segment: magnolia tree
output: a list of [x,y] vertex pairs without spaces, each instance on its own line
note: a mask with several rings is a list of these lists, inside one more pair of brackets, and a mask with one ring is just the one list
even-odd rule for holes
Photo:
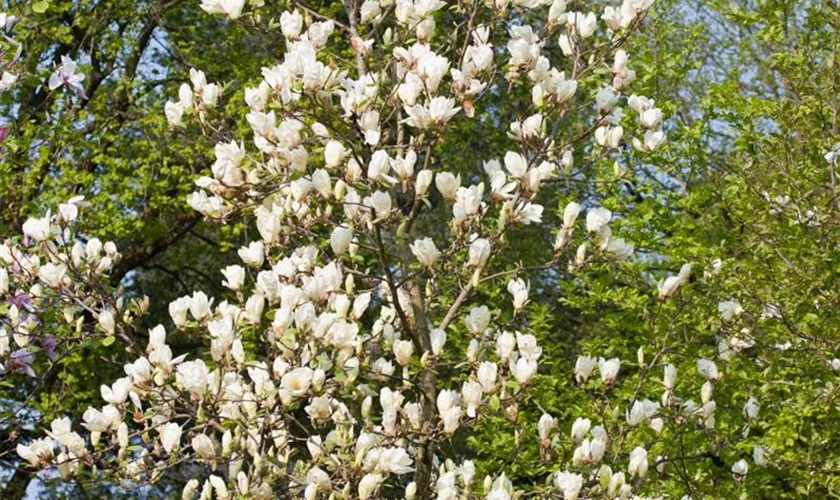
[[[217,108],[225,91],[196,68],[164,111],[175,133],[203,133],[219,137],[213,166],[187,201],[192,208],[222,225],[234,220],[254,222],[257,237],[237,251],[242,262],[217,271],[229,296],[212,298],[200,290],[168,304],[172,322],[181,333],[206,339],[209,350],[175,357],[163,325],[139,332],[149,300],[127,300],[107,285],[107,273],[121,256],[113,244],[77,235],[74,228],[83,200],[75,199],[23,225],[23,236],[0,245],[0,292],[8,298],[0,347],[4,370],[30,374],[93,335],[123,347],[137,358],[125,366],[125,376],[101,388],[104,406],[87,409],[76,423],[67,417],[53,421],[43,437],[17,447],[18,454],[35,468],[56,468],[63,479],[98,479],[132,486],[153,483],[170,468],[196,463],[207,470],[187,483],[182,498],[442,498],[514,498],[523,495],[502,472],[479,479],[468,449],[452,446],[453,439],[475,431],[489,415],[502,415],[513,425],[540,365],[541,350],[527,320],[530,286],[527,269],[510,270],[497,258],[517,253],[517,234],[525,226],[542,223],[545,205],[557,205],[543,187],[561,177],[585,178],[587,159],[630,146],[643,155],[663,145],[662,113],[651,99],[631,93],[635,74],[621,45],[643,25],[652,0],[628,0],[597,12],[575,12],[562,0],[537,0],[445,3],[439,0],[346,2],[341,15],[300,5],[269,21],[245,1],[205,0],[200,8],[261,29],[279,30],[286,41],[281,63],[263,68],[261,81],[225,109],[241,106],[251,130],[243,137],[232,136]],[[567,426],[546,412],[535,424],[542,456],[557,472],[533,479],[526,494],[543,498],[628,497],[644,489],[649,467],[664,466],[668,459],[653,459],[642,444],[627,450],[628,436],[647,426],[658,436],[666,422],[715,429],[714,384],[721,376],[713,360],[699,359],[696,368],[706,380],[699,404],[675,394],[676,368],[653,359],[646,370],[664,370],[662,381],[643,376],[632,400],[617,403],[627,414],[609,423],[587,414]],[[633,246],[611,233],[609,209],[566,204],[550,260],[532,267],[575,272],[595,261],[633,258]],[[452,138],[453,124],[494,114],[477,112],[489,96],[510,96],[519,120],[492,124],[509,130],[506,149],[482,152],[487,161],[466,173],[435,159]],[[585,386],[596,368],[607,389],[618,383],[622,361],[580,354],[573,377]],[[57,70],[49,86],[77,92],[83,77],[69,58]],[[690,265],[660,283],[659,298],[667,300],[689,279]],[[478,291],[504,289],[505,303],[482,304]],[[638,397],[644,383],[664,388],[660,403]],[[719,306],[725,321],[738,317],[740,306],[733,301]],[[745,460],[730,465],[735,479],[741,481],[749,469]],[[745,419],[756,419],[760,406],[751,399],[744,408]],[[724,345],[729,356],[744,345]],[[763,461],[763,449],[756,448],[754,461]]]

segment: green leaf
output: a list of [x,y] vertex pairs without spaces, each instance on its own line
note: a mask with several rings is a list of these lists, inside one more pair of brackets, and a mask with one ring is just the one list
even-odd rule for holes
[[32,6],[32,10],[36,13],[37,13],[41,14],[46,12],[49,7],[49,1],[45,0],[40,0],[42,1],[35,2]]
[[113,335],[107,337],[102,341],[102,345],[106,347],[109,346],[114,343],[116,339]]

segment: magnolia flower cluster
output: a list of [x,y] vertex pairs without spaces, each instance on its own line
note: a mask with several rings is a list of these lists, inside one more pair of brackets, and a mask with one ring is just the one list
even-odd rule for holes
[[[697,379],[686,381],[678,391],[678,368],[672,363],[645,365],[644,349],[638,351],[638,364],[646,373],[661,365],[663,391],[657,401],[646,399],[638,391],[623,409],[625,426],[621,432],[622,441],[633,434],[641,437],[641,443],[629,452],[627,472],[614,472],[615,464],[605,463],[617,436],[611,436],[600,426],[593,427],[590,418],[577,418],[571,426],[571,439],[575,444],[570,465],[554,474],[554,486],[568,499],[578,499],[586,484],[597,484],[592,491],[596,493],[606,493],[608,497],[627,498],[632,492],[626,477],[644,479],[652,466],[662,474],[671,460],[667,455],[659,455],[652,464],[648,458],[648,452],[664,439],[672,427],[684,434],[688,425],[704,435],[719,433],[716,416],[718,405],[714,398],[715,386],[724,380],[724,372],[713,359],[701,358],[696,360]],[[718,359],[728,365],[743,350],[751,348],[755,342],[746,327],[736,334],[726,334],[736,323],[745,310],[734,299],[718,303],[717,311],[723,323],[717,347]],[[622,363],[618,358],[608,359],[583,355],[577,357],[573,375],[581,388],[588,391],[595,388],[587,383],[596,368],[600,371],[603,390],[610,391],[619,384],[617,377]],[[737,434],[728,438],[736,442],[749,439],[751,427],[759,422],[762,406],[755,396],[750,395],[740,402],[730,402],[742,406],[741,414],[744,424]],[[550,457],[564,449],[561,443],[552,433],[558,422],[548,414],[544,414],[537,425],[543,456]],[[691,263],[684,264],[678,274],[659,281],[659,298],[664,300],[674,295],[678,288],[689,280]],[[767,467],[770,450],[757,438],[751,438],[753,467]],[[750,467],[748,459],[737,455],[730,468],[735,482],[744,482]],[[716,259],[705,276],[708,280],[722,271],[722,260]],[[699,385],[699,401],[677,395]],[[616,418],[621,407],[606,410]],[[651,429],[657,438],[651,441],[643,436],[649,433]],[[778,317],[768,313],[762,317]],[[573,206],[571,213],[578,211]]]
[[[18,448],[19,454],[36,467],[54,463],[64,477],[74,477],[89,457],[100,456],[112,449],[125,463],[125,474],[136,479],[154,472],[154,459],[188,450],[201,462],[227,461],[221,475],[235,479],[239,495],[271,496],[272,483],[266,479],[286,475],[274,462],[295,463],[301,474],[287,484],[312,498],[332,489],[330,477],[339,457],[349,453],[364,474],[355,493],[361,498],[372,498],[389,475],[404,475],[414,470],[415,457],[401,444],[410,437],[439,432],[450,435],[483,410],[487,398],[507,386],[508,377],[525,386],[536,371],[541,351],[533,335],[492,331],[490,311],[485,307],[473,308],[464,321],[478,339],[495,338],[495,355],[502,367],[480,354],[477,340],[470,357],[474,370],[460,390],[439,390],[435,400],[437,425],[430,428],[411,383],[408,367],[417,362],[412,342],[399,338],[404,333],[395,321],[393,297],[381,289],[375,295],[383,303],[370,331],[361,323],[370,313],[373,292],[355,292],[352,277],[333,264],[318,265],[319,251],[311,246],[293,252],[256,276],[251,295],[241,303],[218,302],[199,291],[170,303],[169,313],[178,328],[202,330],[210,339],[210,361],[174,356],[163,325],[150,330],[145,354],[125,366],[126,376],[101,389],[104,407],[85,410],[80,425],[90,432],[89,443],[74,431],[68,417],[53,421],[49,437]],[[294,442],[294,409],[302,409],[314,427],[327,433],[309,435],[302,451]],[[249,361],[243,342],[244,335],[260,330],[271,355],[264,361]],[[444,330],[433,330],[430,357],[440,356],[447,340]],[[176,415],[183,406],[202,416],[197,423],[181,424]],[[446,470],[438,478],[438,488],[456,488],[456,482]],[[130,453],[128,444],[151,435],[150,446]],[[464,475],[470,463],[457,467],[463,489],[469,487],[473,478]],[[219,496],[226,483],[210,478],[207,483]],[[392,345],[391,355],[376,355],[374,345]],[[138,423],[132,416],[138,411],[153,416]],[[304,449],[309,463],[294,460]],[[403,378],[394,375],[396,366],[405,367]],[[373,372],[371,380],[360,378],[362,372]]]
[[[578,499],[585,485],[592,485],[589,494],[606,494],[608,498],[628,498],[632,493],[632,487],[628,479],[637,478],[644,481],[651,465],[648,455],[648,447],[641,445],[635,447],[629,453],[626,472],[614,472],[614,464],[610,465],[605,462],[617,436],[611,436],[602,425],[593,426],[591,419],[582,417],[572,423],[569,438],[575,446],[569,468],[555,472],[553,484],[568,499]],[[715,432],[715,411],[717,406],[713,398],[714,384],[724,378],[715,362],[707,359],[699,359],[697,363],[697,371],[704,381],[700,392],[701,404],[676,396],[677,384],[677,367],[672,364],[664,364],[661,383],[664,388],[660,401],[634,398],[626,409],[625,418],[627,426],[623,432],[631,436],[634,429],[646,424],[659,439],[668,424],[682,428],[679,432],[685,432],[686,423],[693,424],[704,432]],[[611,385],[617,383],[616,376],[620,363],[619,359],[607,360],[579,355],[575,367],[575,379],[583,386],[596,366],[601,370],[603,380]],[[557,436],[551,436],[558,424],[557,420],[548,414],[543,414],[538,423],[538,433],[544,454],[558,453],[563,447]],[[749,397],[743,407],[743,417],[747,424],[739,440],[748,437],[749,425],[759,420],[760,404],[756,398]],[[749,469],[748,460],[740,458],[730,466],[735,481],[743,481]],[[753,462],[757,467],[767,466],[768,449],[757,443],[753,448]],[[667,456],[657,456],[654,464],[661,474],[669,461]],[[628,437],[621,434],[622,441]]]
[[[612,258],[622,259],[632,256],[635,247],[622,238],[614,237],[609,224],[613,217],[612,211],[602,207],[596,207],[587,211],[585,221],[586,233],[592,237],[592,242],[583,242],[576,250],[574,260],[569,263],[570,270],[575,270],[585,265],[587,261],[589,248],[594,244],[597,250]],[[561,252],[567,247],[572,238],[576,222],[582,208],[577,202],[571,202],[565,206],[563,214],[563,223],[555,238],[554,248],[555,252]]]
[[[0,246],[0,295],[6,307],[0,321],[0,372],[16,372],[36,377],[35,365],[42,358],[47,365],[53,362],[74,342],[79,342],[96,326],[85,322],[84,314],[90,314],[97,318],[99,327],[106,335],[114,335],[116,318],[112,308],[123,308],[123,299],[117,296],[101,296],[96,285],[106,279],[109,272],[121,257],[113,242],[103,242],[96,237],[83,242],[72,230],[84,198],[77,197],[59,206],[58,214],[47,213],[42,217],[29,219],[23,225],[23,241],[8,240]],[[137,303],[134,312],[129,312],[125,303],[123,321],[131,321],[131,314],[144,312],[148,304]]]
[[185,114],[196,112],[201,120],[203,121],[206,110],[215,108],[222,93],[222,87],[217,83],[208,83],[203,71],[191,69],[190,74],[191,85],[183,82],[178,91],[179,101],[168,101],[165,105],[165,113],[168,123],[173,127],[181,127],[185,125],[183,119]]
[[[235,215],[255,225],[254,239],[237,250],[238,261],[216,275],[229,293],[214,298],[198,290],[168,304],[173,327],[206,342],[206,350],[179,356],[167,340],[172,336],[162,324],[150,329],[146,346],[132,346],[133,360],[124,366],[125,377],[101,388],[104,405],[86,409],[78,423],[64,418],[53,421],[48,437],[19,448],[19,454],[35,466],[55,465],[66,479],[96,467],[135,484],[156,479],[176,457],[205,465],[207,474],[186,484],[183,498],[272,498],[277,490],[306,498],[377,498],[395,493],[406,498],[512,498],[518,494],[504,473],[477,482],[474,462],[449,455],[445,442],[495,412],[515,424],[525,391],[536,382],[543,351],[528,322],[532,280],[523,272],[488,272],[522,226],[546,223],[546,206],[557,206],[543,188],[561,176],[574,175],[575,156],[593,148],[575,146],[589,137],[564,137],[558,129],[569,112],[591,125],[596,144],[618,147],[623,103],[639,113],[646,152],[662,143],[662,112],[643,96],[621,96],[634,77],[620,40],[639,26],[651,1],[631,0],[602,14],[567,11],[564,0],[476,3],[476,12],[455,35],[454,43],[435,35],[452,29],[446,2],[435,0],[366,1],[340,19],[283,11],[277,25],[286,43],[278,63],[263,68],[260,82],[244,89],[248,138],[234,139],[205,111],[218,105],[223,90],[195,68],[164,111],[171,126],[186,129],[191,116],[226,139],[215,145],[215,162],[186,201],[198,212],[221,223]],[[505,125],[510,142],[501,152],[490,151],[476,172],[441,164],[438,146],[451,139],[451,123],[478,117],[483,96],[502,85],[519,86],[528,94],[520,119]],[[566,470],[556,473],[553,486],[573,499],[592,486],[577,470],[601,464],[613,440],[604,427],[580,418],[568,438],[575,450]],[[588,247],[613,258],[629,258],[634,248],[609,228],[614,215],[603,206],[586,209],[586,236],[567,268],[578,269],[588,261]],[[576,378],[583,384],[596,365],[607,388],[618,382],[619,358],[579,359]],[[549,268],[558,266],[583,207],[573,202],[566,206]],[[99,327],[110,336],[128,336],[125,308],[117,303],[95,312]],[[202,10],[234,19],[244,16],[244,1],[202,1]],[[656,418],[657,406],[646,399],[628,409],[626,419],[631,427]],[[631,479],[648,475],[647,451],[639,446],[631,452],[627,469]],[[607,490],[627,496],[633,488],[623,472],[602,472]],[[101,273],[114,252],[86,248],[80,258]],[[545,416],[538,431],[546,453],[556,453],[553,417]],[[329,50],[340,29],[355,56],[335,61]],[[474,290],[492,286],[506,289],[505,301],[483,304]],[[24,230],[45,246],[54,231],[37,220]],[[59,268],[43,273],[50,286],[64,282]],[[584,102],[583,86],[591,87],[594,102]],[[524,8],[541,20],[530,26]],[[600,54],[579,61],[584,49]],[[457,298],[440,294],[455,289]]]

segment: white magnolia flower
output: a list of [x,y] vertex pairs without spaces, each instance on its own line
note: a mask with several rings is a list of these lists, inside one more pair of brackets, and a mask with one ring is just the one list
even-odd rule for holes
[[352,229],[343,226],[339,226],[334,229],[330,237],[330,245],[334,253],[338,256],[343,255],[350,247],[353,235]]
[[61,86],[65,86],[81,97],[85,98],[82,83],[85,79],[85,75],[81,73],[77,73],[77,64],[74,60],[67,56],[61,56],[61,65],[56,68],[49,78],[48,85],[50,90],[54,90]]
[[103,400],[114,405],[121,405],[125,403],[130,389],[130,380],[124,376],[123,378],[117,379],[110,387],[103,384],[100,388],[100,393]]
[[576,443],[580,443],[589,431],[591,427],[591,423],[590,419],[578,418],[573,424],[571,434],[571,439]]
[[746,420],[756,420],[758,416],[760,406],[758,402],[754,397],[750,397],[746,403],[743,409],[743,415]]
[[506,362],[513,359],[512,358],[516,344],[515,336],[511,333],[506,331],[500,334],[497,338],[496,345],[496,352],[502,362]]
[[50,262],[45,264],[39,269],[38,274],[39,278],[48,286],[54,288],[60,287],[66,276],[67,266],[63,264],[56,265]]
[[660,281],[658,285],[659,295],[660,298],[667,298],[673,295],[681,285],[688,281],[690,275],[691,267],[691,263],[685,263],[680,269],[679,273],[675,276],[671,276]]
[[189,310],[194,319],[201,321],[209,317],[212,313],[211,308],[213,300],[208,298],[204,292],[199,291],[195,291],[189,300]]
[[169,454],[179,446],[182,433],[181,427],[177,423],[171,422],[158,427],[158,431],[163,449]]
[[432,352],[435,356],[439,356],[446,342],[447,338],[446,332],[443,329],[435,328],[430,331],[430,337]]
[[448,172],[440,172],[435,177],[435,184],[438,190],[444,198],[449,201],[454,201],[461,184],[460,176],[456,176]]
[[201,7],[205,12],[212,14],[223,14],[232,20],[236,20],[240,17],[245,4],[245,0],[202,0]]
[[359,500],[366,500],[374,498],[374,496],[380,485],[384,480],[384,476],[380,474],[367,473],[360,481],[358,488]]
[[598,233],[602,228],[608,224],[612,216],[612,212],[602,207],[591,209],[587,212],[586,221],[586,230],[590,233]]
[[16,450],[19,456],[35,467],[42,467],[50,462],[54,456],[54,450],[55,442],[50,438],[41,438],[32,441],[29,445],[18,444]]
[[555,487],[562,492],[565,500],[577,500],[583,485],[583,476],[579,474],[564,471],[555,473],[553,481]]
[[403,340],[399,340],[394,343],[393,348],[393,352],[398,363],[402,366],[406,366],[409,364],[414,347],[412,341]]
[[598,363],[602,381],[606,383],[612,383],[616,379],[620,366],[620,362],[619,358],[614,358],[607,360],[603,358],[599,358]]
[[676,367],[672,364],[667,364],[664,368],[663,384],[667,390],[673,390],[675,386],[677,377],[677,371]]
[[204,392],[207,387],[207,383],[209,375],[209,370],[203,361],[199,360],[195,360],[182,363],[178,365],[176,376],[177,383],[183,387],[187,391],[194,395],[199,396]]
[[3,71],[0,77],[0,92],[5,92],[12,89],[19,78],[18,74],[11,73],[7,71]]
[[584,356],[581,355],[577,358],[575,366],[575,378],[578,383],[584,383],[587,381],[595,367],[598,363],[598,359],[594,357]]
[[749,468],[748,464],[745,459],[741,459],[734,464],[731,468],[732,475],[737,479],[741,480],[747,475]]
[[114,313],[110,310],[105,310],[99,313],[98,320],[99,324],[105,332],[109,335],[114,335],[116,325]]
[[222,272],[226,279],[222,283],[223,285],[232,290],[237,291],[241,288],[244,283],[245,277],[245,270],[243,267],[236,265],[231,265],[223,269]]
[[723,374],[720,374],[716,365],[713,361],[703,358],[697,360],[698,373],[703,376],[709,381],[713,382],[719,380]]
[[377,218],[387,218],[390,214],[392,207],[392,201],[390,195],[386,192],[380,191],[376,191],[371,197],[372,206],[376,214]]
[[665,142],[666,138],[665,132],[661,130],[648,130],[644,133],[643,140],[634,137],[633,142],[634,148],[643,152],[652,152]]
[[334,140],[330,140],[326,145],[324,150],[325,162],[327,168],[336,168],[341,164],[348,152],[341,142]]
[[483,267],[487,262],[491,253],[491,245],[488,239],[478,238],[472,242],[469,248],[469,262],[472,267]]
[[494,392],[496,388],[497,373],[498,369],[496,363],[485,361],[479,364],[477,372],[477,379],[484,393],[489,394]]
[[247,247],[240,248],[238,251],[239,256],[245,264],[251,267],[258,268],[261,266],[264,261],[264,245],[262,241],[255,241],[250,243]]
[[49,211],[44,217],[38,219],[34,218],[30,218],[24,223],[22,228],[25,235],[34,240],[40,242],[45,241],[49,238],[51,231]]
[[429,190],[432,183],[434,177],[434,173],[430,170],[422,170],[417,174],[415,184],[415,195],[418,197],[425,197]]
[[515,311],[519,311],[527,304],[529,297],[530,284],[519,277],[508,282],[507,287],[508,292],[513,296],[513,306]]
[[543,413],[538,422],[538,434],[541,441],[545,442],[549,441],[551,430],[556,426],[557,422],[552,416],[547,413]]
[[641,447],[637,447],[630,452],[630,461],[628,467],[631,477],[636,477],[643,478],[647,476],[648,466],[647,451]]
[[486,306],[479,306],[471,309],[468,315],[464,318],[464,322],[470,332],[475,335],[483,335],[489,326],[492,317],[489,308]]
[[477,410],[481,406],[482,393],[482,389],[479,383],[473,381],[469,381],[463,383],[461,393],[462,399],[467,406],[467,415],[471,418],[475,418]]
[[521,356],[515,363],[511,361],[510,369],[515,378],[520,385],[526,385],[536,373],[538,366],[537,362],[533,360],[529,360]]
[[718,311],[721,317],[725,321],[730,322],[742,314],[744,310],[742,306],[737,302],[733,300],[729,300],[727,301],[723,301],[718,304]]
[[767,460],[766,456],[767,454],[767,450],[764,446],[760,445],[755,445],[753,449],[753,460],[756,466],[761,467],[767,465]]
[[216,452],[213,440],[205,434],[198,434],[191,440],[191,446],[198,456],[206,460],[211,460],[215,458]]
[[636,426],[643,422],[643,421],[652,417],[659,411],[659,405],[647,399],[639,401],[635,401],[627,414],[626,419],[630,426]]
[[428,237],[416,240],[410,247],[412,252],[422,265],[429,268],[433,267],[440,255],[440,252],[435,245],[433,240]]
[[409,126],[420,129],[427,129],[431,127],[446,124],[461,108],[456,106],[454,99],[439,96],[432,99],[427,106],[416,104],[413,106],[406,106],[405,111],[408,116],[404,121]]
[[285,11],[281,14],[280,21],[281,32],[288,40],[294,40],[298,38],[302,31],[304,23],[303,17],[299,11],[295,10],[291,12]]

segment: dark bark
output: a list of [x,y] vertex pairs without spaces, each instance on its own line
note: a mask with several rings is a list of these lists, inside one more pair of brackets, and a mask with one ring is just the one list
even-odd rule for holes
[[113,283],[119,283],[125,277],[128,272],[145,264],[164,251],[171,245],[175,243],[195,227],[202,218],[200,214],[194,212],[187,215],[181,220],[164,236],[148,243],[138,243],[127,248],[123,253],[123,257],[112,272],[111,277]]

